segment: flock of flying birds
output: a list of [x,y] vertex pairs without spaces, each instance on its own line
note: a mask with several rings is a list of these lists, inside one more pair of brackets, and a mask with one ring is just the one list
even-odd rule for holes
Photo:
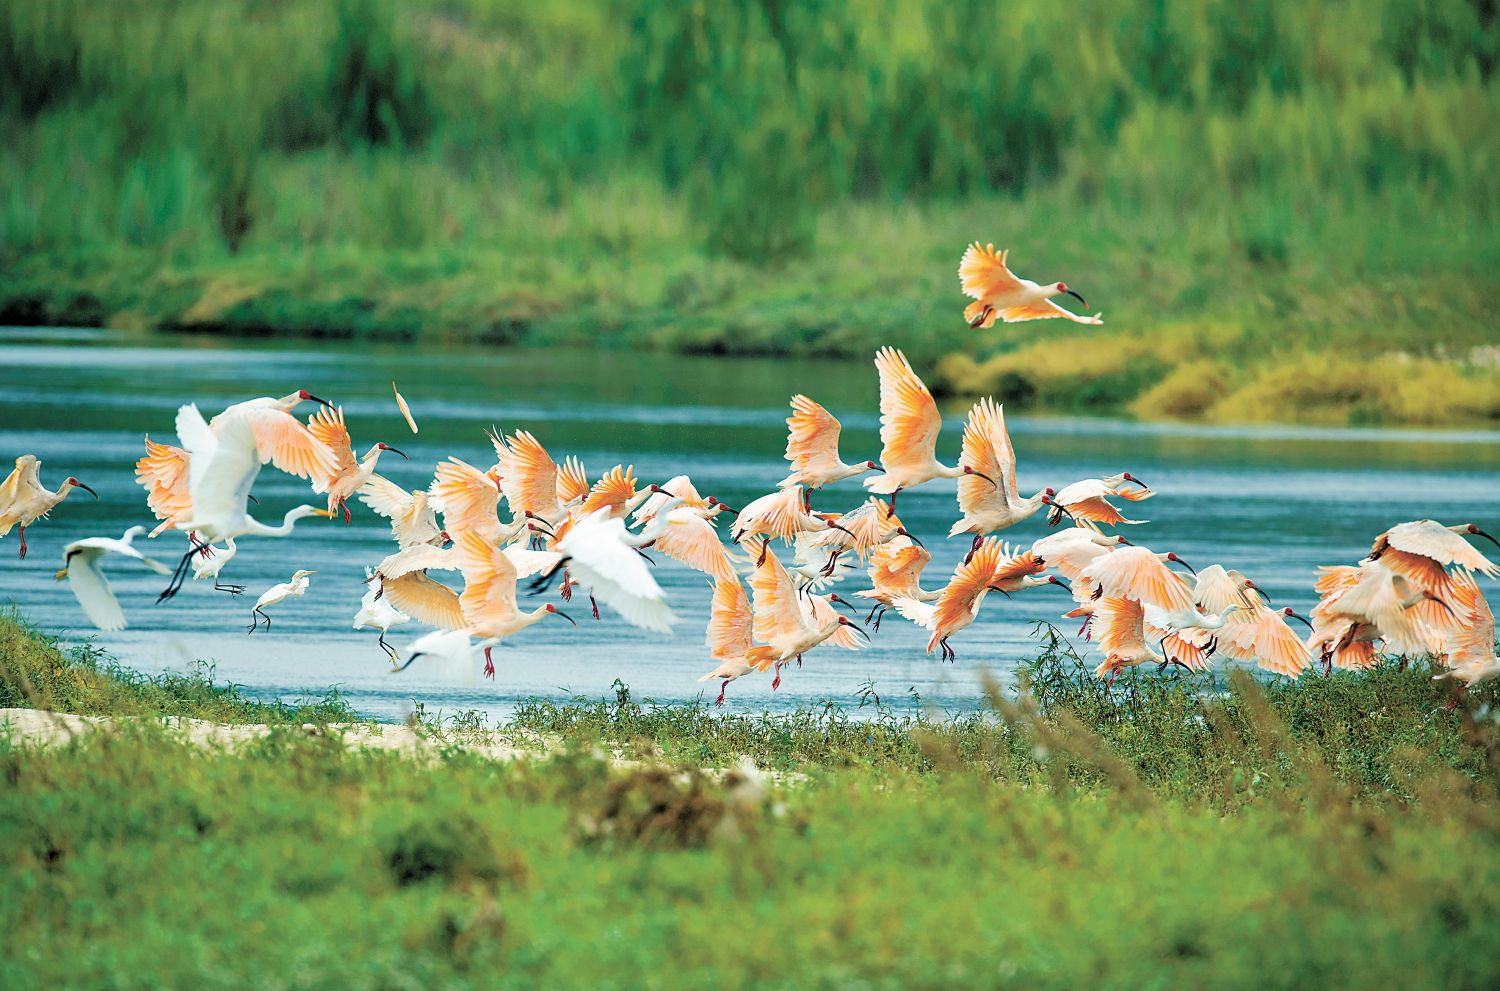
[[[396,671],[423,657],[461,668],[479,663],[493,677],[492,647],[552,615],[578,625],[552,601],[524,611],[520,601],[557,587],[560,602],[586,595],[596,620],[602,603],[635,626],[666,632],[677,618],[652,573],[652,551],[705,575],[714,589],[705,642],[715,667],[700,680],[729,681],[768,672],[776,689],[784,666],[822,645],[858,650],[891,611],[928,631],[927,652],[955,660],[954,638],[974,622],[991,591],[1008,597],[1053,584],[1070,591],[1075,607],[1065,613],[1103,656],[1095,673],[1111,682],[1123,669],[1143,665],[1206,671],[1217,655],[1293,678],[1309,667],[1371,668],[1381,653],[1432,657],[1465,686],[1500,674],[1492,614],[1475,578],[1500,572],[1467,538],[1495,539],[1471,523],[1446,526],[1431,519],[1402,523],[1377,536],[1366,559],[1322,568],[1310,619],[1271,605],[1249,577],[1215,564],[1196,571],[1173,552],[1155,552],[1108,531],[1132,523],[1112,500],[1139,502],[1157,494],[1129,471],[1021,495],[1002,407],[986,397],[969,409],[956,464],[938,461],[941,416],[930,392],[899,349],[878,351],[882,448],[878,461],[843,462],[838,418],[805,394],[792,397],[785,456],[791,470],[773,491],[737,509],[699,491],[686,475],[642,486],[630,466],[616,465],[593,482],[576,456],[556,460],[530,431],[488,434],[496,462],[484,469],[453,456],[436,465],[430,486],[410,491],[376,473],[382,453],[405,454],[381,442],[357,459],[342,411],[305,391],[236,403],[207,421],[194,404],[183,405],[175,418],[179,447],[148,440],[135,474],[159,523],[149,537],[177,529],[188,539],[175,568],[146,555],[133,543],[147,528],[133,525],[121,538],[86,538],[66,546],[62,571],[91,622],[104,631],[125,627],[125,617],[99,566],[108,554],[129,558],[171,578],[157,602],[176,596],[189,575],[235,597],[245,589],[221,578],[242,537],[286,537],[306,517],[349,517],[353,499],[389,520],[397,549],[369,569],[354,628],[373,630]],[[974,244],[959,267],[971,326],[1057,316],[1095,324],[1050,302],[1070,289],[1015,278],[1002,253]],[[957,479],[958,516],[947,536],[970,538],[969,550],[946,583],[927,590],[920,582],[932,555],[896,514],[899,493],[938,479]],[[41,486],[39,459],[25,454],[0,488],[0,537],[18,527],[24,558],[26,529],[85,484],[70,476],[53,492]],[[310,482],[322,505],[298,505],[272,526],[250,516],[251,488],[264,464]],[[812,495],[826,485],[871,473],[865,501],[844,513],[815,510]],[[257,598],[247,632],[270,627],[268,608],[305,592],[315,571],[301,570]],[[1043,511],[1056,531],[1025,547],[1004,543],[996,534]],[[385,634],[414,621],[436,628],[413,641],[404,662]],[[870,584],[844,598],[837,589],[859,568]],[[399,391],[395,401],[414,434],[418,427]],[[294,412],[307,401],[320,407],[304,422]],[[1305,639],[1287,623],[1294,618],[1311,628]]]

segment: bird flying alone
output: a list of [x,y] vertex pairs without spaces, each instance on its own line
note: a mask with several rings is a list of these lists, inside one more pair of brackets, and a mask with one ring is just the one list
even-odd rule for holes
[[1051,298],[1065,294],[1073,296],[1087,309],[1083,297],[1063,283],[1040,284],[1015,276],[1007,266],[1008,249],[996,253],[993,244],[982,246],[976,241],[965,250],[959,269],[962,291],[975,300],[963,311],[970,328],[989,328],[999,319],[1007,323],[1052,318],[1064,318],[1079,323],[1095,325],[1102,324],[1102,314],[1084,316],[1073,313],[1057,305]]

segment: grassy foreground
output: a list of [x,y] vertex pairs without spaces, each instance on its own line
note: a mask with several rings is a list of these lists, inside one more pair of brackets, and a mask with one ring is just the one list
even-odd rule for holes
[[[1500,143],[1491,124],[1500,112],[1500,20],[1489,4],[1460,1],[1091,0],[1064,9],[1046,0],[659,3],[652,0],[581,0],[545,5],[483,0],[410,5],[384,0],[132,0],[107,18],[83,0],[8,4],[0,19],[0,322],[163,328],[194,332],[659,348],[720,353],[860,355],[892,342],[935,369],[934,384],[958,393],[995,393],[1017,406],[1229,421],[1477,423],[1500,421],[1500,362],[1492,316],[1500,306]],[[1059,322],[974,334],[963,327],[955,267],[971,239],[1008,244],[1021,275],[1076,285],[1108,321],[1086,332]]]
[[[1049,650],[1033,667],[1022,699],[994,698],[995,715],[952,724],[903,719],[883,709],[864,722],[837,711],[719,719],[700,708],[638,705],[621,686],[614,701],[562,707],[532,705],[499,732],[560,738],[550,756],[509,764],[479,760],[455,745],[435,765],[341,747],[334,735],[309,736],[293,725],[234,752],[201,751],[148,721],[64,747],[37,750],[0,738],[1,954],[9,987],[1027,987],[1493,987],[1500,978],[1500,807],[1500,731],[1484,695],[1449,716],[1426,673],[1393,669],[1261,689],[1247,678],[1207,704],[1176,683],[1140,678],[1108,698]],[[175,711],[195,698],[219,719],[265,719],[267,712],[185,680],[107,689],[97,663],[65,656],[10,617],[0,621],[5,684],[72,685],[71,703],[98,708],[104,693],[141,697],[141,710]],[[806,775],[777,785],[743,772],[701,773],[749,754],[760,764]],[[596,757],[600,744],[646,758],[618,768]],[[348,718],[337,706],[296,718]]]

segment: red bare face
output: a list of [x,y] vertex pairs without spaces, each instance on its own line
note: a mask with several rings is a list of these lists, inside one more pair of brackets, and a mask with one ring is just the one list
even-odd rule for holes
[[1044,491],[1048,497],[1053,497],[1056,495],[1056,491],[1051,487],[1047,487]]
[[1056,288],[1058,292],[1067,292],[1068,289],[1065,283],[1060,282],[1056,284]]
[[298,394],[299,400],[304,401],[310,400],[312,398],[310,393],[304,389],[299,389]]
[[865,466],[869,469],[877,469],[878,467],[877,463],[873,461],[866,461]]

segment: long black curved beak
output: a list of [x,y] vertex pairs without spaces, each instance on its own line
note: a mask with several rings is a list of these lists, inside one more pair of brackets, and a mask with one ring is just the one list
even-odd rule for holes
[[1196,569],[1178,556],[1174,558],[1175,562],[1176,563],[1180,564],[1196,576],[1197,574]]
[[1500,540],[1498,540],[1493,536],[1475,527],[1471,532],[1475,535],[1483,537],[1500,548]]
[[851,629],[864,638],[867,642],[871,642],[871,638],[867,632],[863,627],[856,623],[840,624],[842,625],[846,625]]
[[990,483],[994,487],[998,487],[995,480],[986,475],[971,468],[967,468],[966,473],[983,479]]
[[832,521],[828,521],[828,526],[839,530],[847,534],[857,540],[857,536],[842,526],[837,523]]
[[1082,296],[1072,290],[1065,290],[1065,293],[1079,299],[1085,310],[1089,309],[1088,305]]
[[1127,480],[1139,485],[1143,489],[1149,489],[1150,485],[1137,477],[1133,476]]
[[384,449],[400,456],[405,460],[409,460],[409,457],[402,451],[387,444]]
[[1044,503],[1051,507],[1057,512],[1067,516],[1076,527],[1078,523],[1076,518],[1067,508],[1056,502],[1049,499]]
[[921,540],[909,532],[903,527],[898,530],[899,535],[906,537],[914,544],[925,549],[925,546]]
[[834,594],[830,594],[827,600],[836,605],[841,605],[847,608],[852,616],[858,616],[858,612],[852,604]]
[[551,611],[555,614],[568,621],[568,622],[576,627],[577,623],[567,614],[558,609],[554,606]]
[[997,586],[987,586],[988,590],[995,591],[1006,596],[1007,600],[1012,598],[1011,594],[1004,589]]
[[1055,576],[1051,576],[1050,583],[1063,587],[1067,591],[1071,594],[1072,590],[1072,586],[1062,579]]
[[1443,608],[1451,616],[1456,616],[1456,615],[1450,606],[1443,600],[1434,596],[1431,600],[1435,602]]
[[324,400],[309,393],[308,396],[308,400],[313,401],[330,410],[334,410],[335,408],[332,404]]
[[1305,624],[1311,631],[1314,627],[1310,619],[1294,612],[1290,612],[1285,615],[1290,619],[1296,619]]
[[90,493],[96,500],[96,501],[100,499],[98,493],[90,487],[81,482],[76,482],[76,487],[81,488]]

